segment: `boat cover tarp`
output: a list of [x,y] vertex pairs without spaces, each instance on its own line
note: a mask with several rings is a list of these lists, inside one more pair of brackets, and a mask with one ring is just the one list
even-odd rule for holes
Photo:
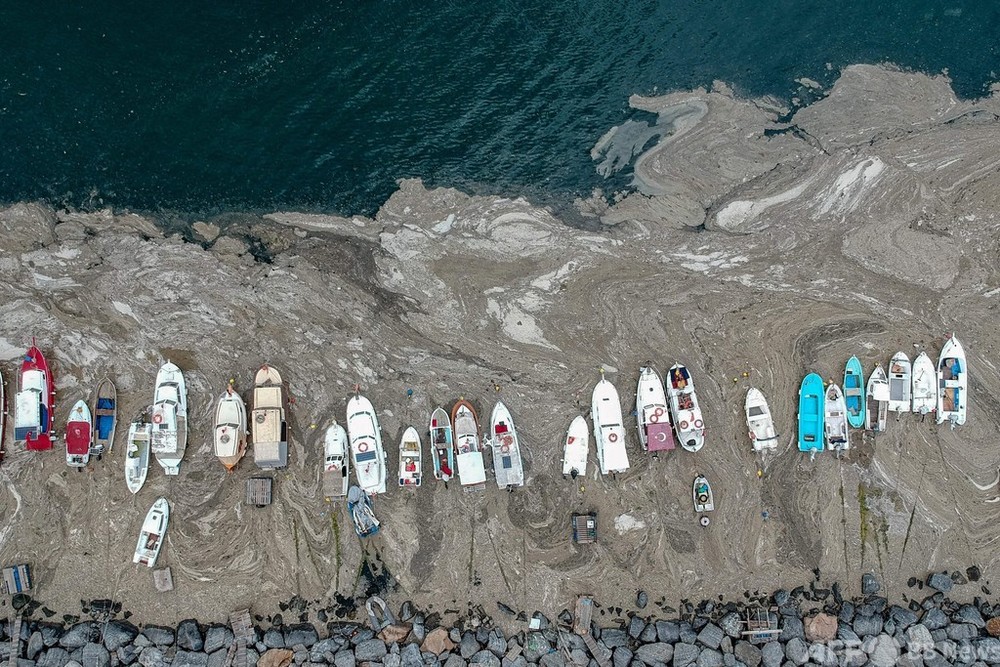
[[646,425],[648,451],[662,451],[675,449],[676,445],[671,425],[667,422],[659,422]]
[[483,457],[481,452],[469,452],[467,453],[459,454],[457,458],[457,465],[461,484],[465,486],[481,484],[485,483],[486,477]]

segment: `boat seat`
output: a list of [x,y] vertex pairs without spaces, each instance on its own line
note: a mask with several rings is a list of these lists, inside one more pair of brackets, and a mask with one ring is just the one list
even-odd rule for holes
[[845,396],[849,397],[854,396],[862,396],[862,390],[859,388],[847,388],[844,392]]
[[96,416],[111,416],[111,417],[115,416],[115,409],[98,408],[94,411]]

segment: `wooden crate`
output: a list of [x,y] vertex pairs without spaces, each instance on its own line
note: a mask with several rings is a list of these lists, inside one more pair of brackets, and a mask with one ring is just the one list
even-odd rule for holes
[[246,491],[246,503],[252,505],[259,507],[264,507],[270,505],[272,501],[272,491],[273,479],[270,477],[254,477],[247,480]]
[[586,514],[572,514],[572,521],[573,541],[582,544],[586,544],[595,542],[597,538],[597,518],[596,513],[590,513]]

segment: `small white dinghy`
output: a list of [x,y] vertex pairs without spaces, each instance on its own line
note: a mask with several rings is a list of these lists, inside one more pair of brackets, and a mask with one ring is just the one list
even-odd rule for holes
[[888,373],[888,379],[890,392],[888,404],[888,410],[896,413],[908,412],[912,409],[910,397],[911,389],[911,364],[906,354],[900,351],[895,354],[890,361]]
[[324,497],[329,498],[346,496],[348,492],[350,460],[348,453],[348,438],[346,430],[335,420],[327,429],[324,439],[324,458],[323,477],[322,481]]
[[748,432],[754,451],[760,452],[766,449],[776,449],[778,437],[768,405],[763,394],[759,389],[751,387],[748,391],[745,400],[745,412],[748,428]]
[[80,469],[84,468],[89,462],[93,436],[92,416],[88,404],[83,400],[78,400],[72,408],[67,423],[67,428],[65,437],[66,451],[66,462],[68,466]]
[[664,386],[659,374],[650,366],[643,366],[640,371],[636,395],[636,413],[639,439],[644,450],[655,453],[675,449],[676,445],[670,420]]
[[570,423],[564,447],[563,476],[569,475],[574,479],[578,476],[586,476],[589,451],[589,436],[587,423],[583,416],[578,416]]
[[921,352],[913,362],[911,370],[912,383],[911,387],[912,412],[918,414],[925,415],[936,410],[937,402],[937,374],[934,364],[926,352]]
[[498,488],[511,490],[524,485],[524,476],[519,437],[509,410],[502,401],[497,401],[491,413],[490,441],[493,449],[494,471]]
[[968,371],[966,357],[963,347],[953,333],[943,346],[938,365],[937,423],[949,422],[954,426],[965,424],[967,414],[968,394]]
[[[696,513],[707,513],[715,510],[714,495],[710,485],[706,477],[700,474],[694,479],[693,486],[693,498],[694,508]],[[708,525],[707,518],[702,518],[702,525]]]
[[404,431],[400,442],[399,465],[399,487],[419,487],[422,479],[422,456],[420,439],[417,430],[411,426]]
[[866,409],[866,428],[875,432],[884,432],[886,428],[890,391],[888,379],[881,364],[877,364],[869,378],[866,391],[867,404]]
[[673,422],[677,432],[678,439],[684,449],[692,453],[700,450],[704,444],[705,431],[700,407],[690,372],[685,366],[676,363],[668,373],[666,384],[667,393],[669,398]]
[[827,449],[836,452],[849,450],[849,427],[847,416],[846,400],[842,391],[838,384],[831,382],[825,391],[824,414],[824,430]]
[[169,516],[169,506],[167,500],[161,496],[152,506],[145,518],[133,558],[133,563],[154,567],[161,549],[167,528]]
[[127,487],[132,494],[136,494],[142,487],[147,477],[152,433],[152,425],[146,422],[138,420],[130,424],[126,449],[125,466],[125,475]]
[[600,470],[603,475],[626,471],[630,468],[625,444],[622,412],[618,393],[613,385],[602,376],[594,389],[592,396],[592,415],[595,443]]
[[214,448],[215,454],[227,471],[231,472],[245,454],[247,447],[247,415],[244,401],[230,383],[221,395],[216,408],[214,434]]

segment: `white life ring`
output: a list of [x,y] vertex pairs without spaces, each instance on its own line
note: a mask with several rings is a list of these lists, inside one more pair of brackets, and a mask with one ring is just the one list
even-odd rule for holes
[[694,425],[696,428],[700,428],[704,425],[703,424],[702,420],[698,419],[696,421],[695,419]]
[[686,430],[688,427],[688,422],[684,421],[681,421],[679,425],[680,430]]
[[255,420],[258,424],[262,424],[264,423],[266,419],[266,415],[265,414],[261,412],[256,415]]
[[510,448],[508,444],[505,443],[501,445],[500,449],[501,453],[507,454],[510,450]]
[[609,442],[615,442],[619,439],[616,433],[613,432],[608,435],[608,438]]
[[363,441],[358,444],[358,451],[363,453],[368,451],[368,443],[365,441]]
[[153,423],[158,424],[162,422],[163,418],[162,413],[155,413],[152,418]]

